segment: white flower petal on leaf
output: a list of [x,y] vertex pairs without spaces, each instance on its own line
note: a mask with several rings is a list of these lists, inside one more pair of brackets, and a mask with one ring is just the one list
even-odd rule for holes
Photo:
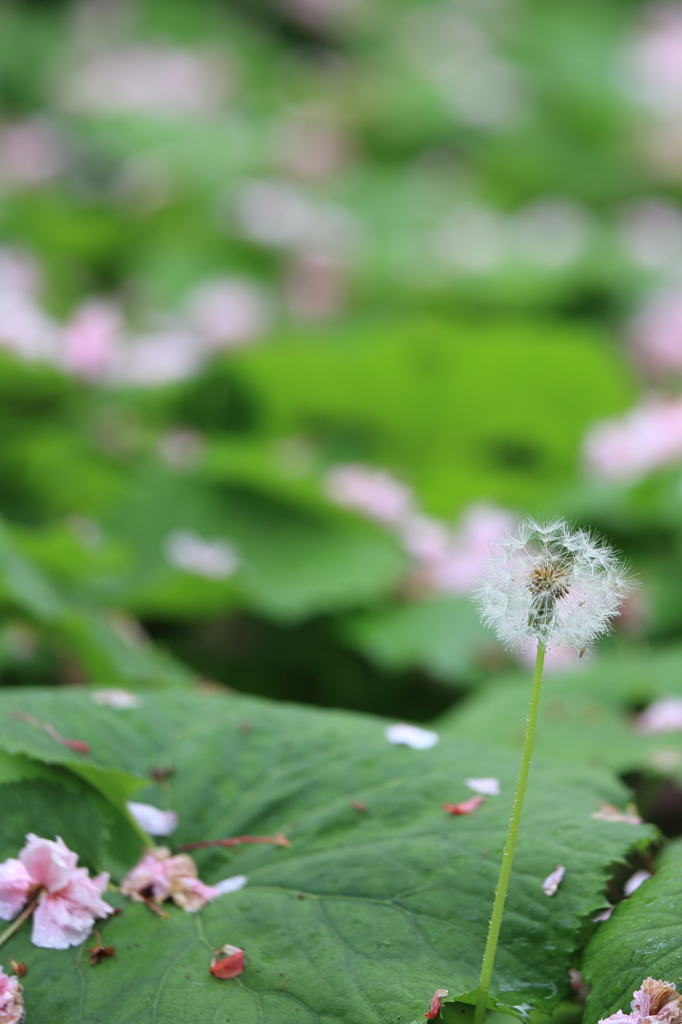
[[543,892],[548,896],[553,896],[556,892],[565,875],[566,870],[564,866],[560,865],[543,881],[542,886]]
[[178,814],[173,810],[164,811],[148,804],[133,802],[127,802],[128,809],[140,827],[153,836],[168,836],[174,831],[178,823]]
[[248,877],[245,875],[237,875],[226,878],[211,887],[217,891],[218,896],[236,892],[243,888],[248,883]]
[[476,793],[488,796],[496,796],[500,794],[500,782],[498,778],[492,777],[484,778],[468,778],[464,780],[467,787]]
[[640,887],[647,880],[652,877],[651,872],[642,869],[634,873],[625,883],[622,890],[627,898]]
[[118,688],[110,688],[91,691],[91,699],[98,705],[111,707],[118,710],[138,708],[142,705],[139,697],[127,690]]
[[388,742],[395,745],[404,745],[419,750],[429,749],[439,742],[438,733],[405,723],[397,723],[386,728],[384,735]]

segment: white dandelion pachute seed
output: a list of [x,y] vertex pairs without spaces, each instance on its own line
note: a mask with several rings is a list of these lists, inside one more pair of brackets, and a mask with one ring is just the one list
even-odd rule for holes
[[607,630],[634,583],[614,550],[586,530],[572,529],[565,520],[556,520],[544,525],[528,519],[517,530],[492,547],[492,555],[485,564],[481,584],[474,595],[484,620],[510,650],[524,651],[536,641],[551,649],[563,644],[581,651]]

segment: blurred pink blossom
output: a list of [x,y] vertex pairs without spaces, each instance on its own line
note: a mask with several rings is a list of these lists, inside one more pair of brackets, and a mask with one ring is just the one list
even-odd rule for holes
[[323,252],[311,251],[297,254],[292,258],[284,283],[285,299],[287,307],[296,318],[308,321],[324,320],[339,314],[345,305],[345,275],[343,265],[338,259]]
[[91,53],[71,71],[62,88],[62,102],[66,108],[79,112],[101,114],[138,114],[173,117],[211,113],[221,106],[228,92],[229,73],[224,60],[216,55],[206,55],[178,47],[135,43],[118,48]]
[[188,317],[190,328],[212,349],[228,348],[250,342],[266,331],[269,318],[266,302],[259,287],[247,279],[224,277],[207,281],[197,286],[189,296],[188,304],[189,310]]
[[622,211],[618,227],[621,244],[626,256],[636,265],[646,270],[657,270],[664,269],[682,258],[682,213],[677,205],[665,200],[654,198],[645,198],[631,203]]
[[0,966],[0,1024],[22,1024],[25,1018],[22,987],[17,977],[8,977]]
[[179,472],[189,472],[198,467],[201,462],[205,449],[205,439],[201,433],[191,428],[178,427],[170,430],[163,434],[159,441],[157,450],[163,462],[169,467]]
[[278,5],[280,9],[305,26],[318,30],[325,30],[333,27],[358,4],[359,0],[278,0]]
[[27,298],[36,298],[42,281],[40,269],[36,260],[27,252],[9,247],[0,246],[0,293],[5,292],[15,293]]
[[[546,653],[544,667],[546,673],[560,673],[574,670],[586,664],[585,659],[581,659],[575,648],[559,645],[549,649]],[[533,647],[524,652],[520,652],[516,655],[522,663],[530,668],[535,667],[536,651]]]
[[123,321],[120,311],[114,304],[95,299],[89,299],[78,307],[64,329],[64,339],[63,362],[66,370],[76,375],[95,380],[104,379],[110,376],[119,356],[122,340]]
[[56,177],[64,170],[66,160],[64,151],[55,130],[49,123],[38,118],[5,124],[0,127],[0,181],[11,186],[29,187],[42,185]]
[[548,197],[540,199],[516,212],[511,222],[512,235],[511,239],[514,255],[528,263],[550,270],[558,270],[573,264],[583,257],[588,247],[592,232],[592,220],[587,210],[582,206],[568,199],[557,197]]
[[296,111],[278,126],[275,137],[276,159],[283,169],[307,181],[322,180],[337,171],[348,159],[351,148],[349,140],[334,119],[320,109],[303,109]]
[[636,480],[652,471],[675,462],[682,458],[682,399],[651,396],[642,405],[623,416],[598,422],[588,431],[584,441],[584,458],[589,473],[596,478],[611,480]]
[[241,560],[232,546],[222,540],[206,541],[193,531],[177,530],[167,536],[164,543],[164,551],[168,562],[173,566],[185,572],[217,581],[227,578],[235,573],[241,564]]
[[515,522],[513,515],[504,509],[482,503],[471,506],[464,511],[458,530],[451,530],[443,523],[422,515],[408,517],[401,526],[400,534],[404,547],[415,559],[418,569],[419,581],[426,589],[438,593],[469,594],[479,578],[483,563],[490,553],[490,545],[502,538]]
[[334,467],[327,474],[325,481],[325,490],[329,499],[341,506],[357,511],[378,522],[388,525],[397,525],[405,518],[412,508],[413,498],[410,488],[398,480],[385,470],[359,464],[348,464]]
[[360,226],[352,213],[340,205],[311,198],[302,188],[282,180],[252,179],[244,183],[237,196],[236,215],[239,226],[246,237],[259,244],[297,251],[313,250],[337,255],[349,252],[357,243],[361,233]]
[[663,115],[682,109],[682,6],[677,3],[655,3],[645,7],[644,20],[637,34],[632,40],[626,57],[630,73],[628,84],[636,99],[657,113]]
[[90,933],[96,919],[105,917],[113,913],[113,908],[100,898],[108,884],[109,876],[106,872],[91,879],[86,869],[77,867],[78,856],[68,849],[60,837],[52,842],[30,833],[18,859],[10,858],[0,865],[0,917],[10,921],[30,899],[40,892],[39,900],[33,915],[32,943],[43,948],[63,949],[81,944]]
[[132,338],[122,350],[115,374],[116,379],[121,383],[142,386],[164,385],[187,379],[197,373],[202,361],[202,348],[198,338],[186,331],[170,329]]
[[668,697],[658,699],[651,703],[637,718],[635,722],[635,730],[642,735],[650,735],[682,731],[682,697]]
[[47,316],[32,297],[18,290],[0,290],[0,348],[5,348],[26,360],[44,360],[55,362],[59,344],[59,330],[57,324]]
[[664,375],[668,373],[682,374],[682,289],[671,288],[652,296],[635,317],[630,330],[630,345],[636,362],[648,376]]

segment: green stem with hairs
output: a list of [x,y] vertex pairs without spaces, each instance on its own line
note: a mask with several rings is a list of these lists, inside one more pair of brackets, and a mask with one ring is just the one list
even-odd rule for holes
[[37,894],[18,917],[15,919],[0,937],[0,947],[15,933],[24,922],[33,912],[37,906],[43,891],[42,887]]
[[538,642],[537,652],[532,691],[518,779],[507,838],[505,844],[500,872],[491,916],[479,983],[476,1007],[474,1017],[474,1024],[483,1024],[485,1017],[499,935],[516,846],[529,774],[541,692],[545,653],[545,648],[542,642]]

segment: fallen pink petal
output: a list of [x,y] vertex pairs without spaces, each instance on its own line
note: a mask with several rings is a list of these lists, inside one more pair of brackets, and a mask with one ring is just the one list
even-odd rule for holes
[[439,1015],[441,1008],[441,999],[445,998],[448,994],[448,989],[437,989],[432,998],[429,1011],[423,1015],[428,1019],[433,1019]]
[[599,810],[590,815],[591,819],[606,821],[616,823],[623,823],[635,825],[643,824],[643,819],[629,806],[623,811],[608,803],[602,802]]
[[214,977],[223,980],[227,980],[236,977],[242,973],[244,969],[244,950],[239,947],[228,944],[226,944],[215,952],[211,960],[209,971]]
[[651,872],[643,869],[634,873],[625,883],[623,887],[624,896],[628,897],[638,889],[645,881],[649,880],[652,876]]
[[597,923],[602,922],[608,920],[611,916],[616,906],[610,906],[597,914],[591,919],[593,923]]
[[178,823],[178,814],[173,810],[163,811],[151,805],[129,801],[126,805],[131,814],[139,826],[151,836],[168,836],[174,831]]
[[542,886],[543,892],[548,896],[553,896],[556,892],[565,875],[566,870],[564,866],[560,865],[543,881]]
[[110,881],[107,872],[90,879],[87,869],[77,867],[78,856],[66,846],[59,836],[54,842],[29,833],[26,845],[17,859],[11,858],[0,865],[0,917],[10,921],[31,900],[38,900],[33,915],[32,943],[38,947],[62,949],[81,944],[90,933],[96,920],[114,913],[114,908],[100,898]]
[[25,1018],[22,987],[17,977],[9,977],[0,966],[0,1024],[22,1024]]
[[444,810],[454,815],[467,815],[475,812],[484,801],[485,797],[482,795],[478,795],[456,804],[444,803],[442,806]]
[[466,786],[474,792],[486,796],[496,796],[500,794],[500,779],[493,777],[487,777],[483,778],[468,778],[464,780]]
[[608,1021],[612,1024],[668,1024],[682,1024],[682,997],[677,991],[675,984],[669,982],[656,980],[649,976],[642,983],[641,989],[634,991],[631,1006],[631,1013],[627,1014],[620,1010],[610,1016],[599,1021],[599,1024],[604,1024]]

